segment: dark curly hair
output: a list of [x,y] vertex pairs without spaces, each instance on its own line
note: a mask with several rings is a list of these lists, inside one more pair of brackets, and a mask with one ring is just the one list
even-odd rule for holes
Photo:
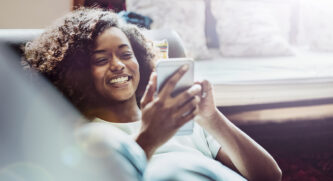
[[25,53],[26,68],[36,70],[46,76],[82,113],[84,113],[95,106],[99,106],[99,95],[94,87],[90,71],[90,65],[89,61],[91,57],[94,46],[95,40],[103,31],[111,27],[116,27],[122,30],[129,40],[133,48],[134,54],[138,61],[140,69],[140,80],[138,88],[136,92],[137,98],[141,96],[149,79],[149,76],[153,68],[153,61],[155,54],[151,43],[144,36],[136,26],[124,23],[118,20],[117,14],[105,10],[94,8],[81,8],[72,12],[60,19],[52,26],[43,33],[40,37],[33,41],[27,43],[24,49]]

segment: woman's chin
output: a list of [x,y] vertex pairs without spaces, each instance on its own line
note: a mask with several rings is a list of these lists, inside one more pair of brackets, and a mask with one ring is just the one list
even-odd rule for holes
[[111,98],[112,102],[123,102],[133,99],[134,95],[133,92],[132,94],[128,94],[114,95],[113,96],[109,98],[110,100]]

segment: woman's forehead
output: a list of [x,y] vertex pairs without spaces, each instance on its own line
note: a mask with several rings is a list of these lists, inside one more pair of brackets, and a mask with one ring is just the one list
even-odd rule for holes
[[124,41],[130,42],[129,41],[126,35],[120,28],[116,27],[112,27],[105,29],[97,38],[97,39],[106,38],[111,38],[122,39]]
[[102,32],[97,38],[96,41],[96,49],[107,46],[114,46],[118,47],[121,44],[125,44],[131,47],[130,42],[126,35],[120,28],[114,27],[110,27]]

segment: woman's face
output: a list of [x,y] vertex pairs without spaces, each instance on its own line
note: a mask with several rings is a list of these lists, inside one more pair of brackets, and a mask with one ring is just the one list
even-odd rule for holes
[[124,101],[134,97],[140,78],[139,70],[139,66],[133,51],[130,43],[126,35],[118,28],[113,27],[108,29],[107,29],[97,37],[94,50],[93,55],[91,59],[91,70],[94,83],[96,89],[98,93],[108,100],[117,101]]

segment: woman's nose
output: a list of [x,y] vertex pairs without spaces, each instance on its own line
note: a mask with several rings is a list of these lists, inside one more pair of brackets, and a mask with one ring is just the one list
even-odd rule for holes
[[110,63],[110,70],[113,72],[117,72],[122,71],[124,70],[125,66],[121,60],[117,58],[114,58]]

